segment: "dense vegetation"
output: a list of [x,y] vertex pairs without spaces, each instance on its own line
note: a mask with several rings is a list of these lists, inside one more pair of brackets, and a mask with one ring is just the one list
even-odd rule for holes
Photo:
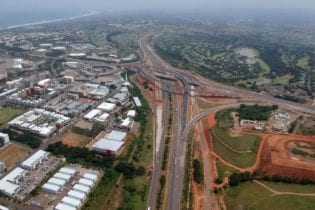
[[113,158],[109,157],[105,157],[96,155],[94,152],[90,151],[86,148],[74,147],[70,147],[66,145],[62,144],[62,142],[57,142],[53,144],[51,144],[47,147],[47,151],[50,152],[55,155],[61,155],[65,156],[68,162],[73,163],[78,163],[88,167],[105,168],[109,168],[112,166],[113,162]]
[[[172,65],[176,67],[188,69],[214,80],[258,91],[262,90],[267,91],[276,96],[295,101],[306,102],[303,100],[312,98],[315,90],[315,46],[313,41],[308,38],[305,34],[301,33],[297,35],[296,30],[278,27],[262,29],[252,26],[245,29],[243,27],[222,25],[223,26],[214,25],[212,29],[205,32],[198,30],[188,30],[180,29],[165,33],[153,40],[154,47],[161,57]],[[281,90],[281,95],[280,93],[274,89]]]
[[96,123],[92,125],[92,129],[91,130],[87,129],[82,129],[77,127],[73,127],[72,130],[74,132],[78,134],[83,135],[90,137],[96,137],[104,128],[104,126],[100,124]]
[[241,104],[240,108],[236,111],[238,111],[239,118],[242,119],[252,120],[265,121],[270,118],[272,111],[273,111],[279,108],[276,106],[260,106],[256,104],[257,105],[249,105]]
[[201,160],[195,159],[193,162],[194,171],[193,174],[194,181],[200,184],[202,183],[204,178],[203,173],[202,165],[200,161]]
[[39,147],[41,143],[41,139],[33,134],[29,133],[30,132],[25,132],[21,133],[7,128],[3,128],[1,132],[6,133],[8,134],[10,139],[29,146],[34,149],[38,148]]

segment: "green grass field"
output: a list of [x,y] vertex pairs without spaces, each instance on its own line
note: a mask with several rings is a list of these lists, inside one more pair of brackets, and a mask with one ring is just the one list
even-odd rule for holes
[[309,59],[309,56],[305,56],[299,59],[298,60],[296,65],[301,68],[305,70],[310,70],[309,61],[310,57]]
[[24,112],[22,109],[19,109],[7,107],[0,107],[0,125],[2,125],[6,123],[16,117]]
[[[237,186],[228,188],[223,194],[227,209],[231,210],[246,209],[255,209],[268,210],[272,209],[283,210],[293,210],[298,209],[302,210],[307,209],[314,209],[315,197],[298,196],[288,195],[274,195],[269,191],[257,184],[253,182],[249,182]],[[286,184],[280,183],[281,187],[279,188],[292,190],[297,187],[290,184]],[[315,186],[306,186],[310,189],[313,188],[313,192],[315,192]],[[276,182],[275,185],[279,185]],[[300,186],[303,187],[303,185]]]
[[315,185],[313,184],[302,185],[300,184],[288,184],[280,182],[273,182],[263,181],[261,182],[273,189],[280,192],[286,192],[303,193],[315,193]]
[[236,137],[234,137],[230,136],[229,131],[228,129],[219,128],[218,126],[215,126],[212,132],[226,144],[238,151],[252,151],[256,152],[258,148],[260,140],[259,136],[253,135],[244,135]]
[[219,178],[224,179],[222,178],[229,177],[234,171],[234,170],[227,167],[219,161],[217,161],[216,165],[218,174],[219,176]]
[[[124,197],[124,203],[122,207],[127,207],[131,209],[146,209],[146,201],[148,196],[149,188],[149,184],[148,173],[146,173],[142,176],[136,176],[131,179],[124,179],[124,187],[128,186],[130,188],[134,188],[136,192],[132,193],[126,190],[124,192],[125,199]],[[139,153],[135,154],[138,160],[133,162],[135,167],[141,166],[145,167],[147,172],[149,171],[152,163],[153,158],[152,147],[153,141],[152,143],[153,137],[153,126],[152,119],[150,116],[148,122],[145,132],[144,137],[145,141],[144,142],[143,148]]]
[[289,84],[290,78],[291,80],[294,76],[291,74],[287,74],[279,77],[277,77],[273,80],[273,84],[278,85],[285,85]]

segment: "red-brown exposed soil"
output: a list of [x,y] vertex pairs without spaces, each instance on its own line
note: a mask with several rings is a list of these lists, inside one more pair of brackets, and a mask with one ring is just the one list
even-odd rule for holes
[[289,152],[287,146],[289,142],[295,141],[299,141],[311,143],[315,143],[315,137],[313,136],[292,135],[288,136],[282,135],[273,135],[268,137],[267,141],[265,141],[262,150],[261,158],[259,167],[260,171],[270,176],[275,175],[281,175],[301,179],[310,179],[315,181],[315,161],[298,156],[296,156]]

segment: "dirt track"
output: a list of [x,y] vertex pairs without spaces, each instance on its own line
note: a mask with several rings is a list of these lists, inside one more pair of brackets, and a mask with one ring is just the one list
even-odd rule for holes
[[289,152],[287,146],[289,142],[294,141],[299,141],[311,143],[315,143],[315,136],[287,135],[273,135],[264,143],[263,147],[263,151],[260,164],[259,166],[261,171],[262,172],[268,175],[283,175],[296,178],[305,178],[315,180],[315,161],[313,160],[306,159],[302,157],[296,156]]

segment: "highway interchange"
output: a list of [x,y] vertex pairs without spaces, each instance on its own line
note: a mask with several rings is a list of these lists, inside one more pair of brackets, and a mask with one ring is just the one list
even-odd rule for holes
[[[141,71],[145,71],[150,77],[159,81],[165,91],[165,80],[152,76],[155,69],[158,73],[173,74],[180,83],[181,81],[183,91],[182,98],[175,95],[174,100],[175,110],[181,110],[180,112],[176,112],[176,118],[174,122],[174,126],[172,144],[170,150],[170,167],[168,173],[168,180],[166,188],[166,194],[165,198],[166,204],[165,208],[169,210],[179,210],[180,208],[183,186],[184,170],[186,150],[186,140],[190,131],[192,126],[212,112],[215,112],[220,110],[239,106],[239,103],[224,105],[208,109],[194,116],[190,122],[187,121],[188,104],[192,97],[190,93],[192,85],[196,85],[205,87],[218,88],[232,95],[244,95],[254,100],[252,101],[260,101],[267,104],[276,104],[281,107],[303,112],[309,114],[315,114],[315,109],[310,105],[301,104],[272,97],[272,96],[245,90],[237,88],[214,82],[184,70],[175,68],[163,61],[154,51],[149,45],[150,37],[155,34],[147,34],[141,38],[138,42],[141,52],[141,61],[140,65]],[[165,132],[162,137],[162,142],[159,146],[161,147],[155,155],[148,203],[147,208],[150,209],[154,209],[161,171],[161,159],[165,142]],[[164,107],[163,122],[167,122],[169,113],[168,114],[169,103],[167,93],[166,95],[164,90]],[[147,66],[148,61],[152,66]],[[163,128],[164,132],[167,128]]]

